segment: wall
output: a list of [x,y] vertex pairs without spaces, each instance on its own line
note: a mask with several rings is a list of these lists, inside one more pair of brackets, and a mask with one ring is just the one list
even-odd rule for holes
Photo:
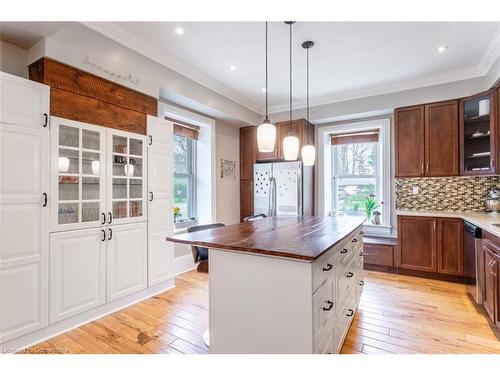
[[[449,177],[427,178],[397,178],[395,186],[396,190],[396,209],[401,210],[430,210],[445,211],[449,210],[458,211],[485,211],[484,200],[489,189],[498,186],[500,180],[500,176],[489,176],[485,177]],[[418,187],[419,191],[419,195],[412,195],[412,187]]]
[[239,128],[233,125],[217,121],[216,126],[216,158],[217,162],[216,199],[217,205],[216,209],[217,215],[217,221],[227,225],[234,224],[239,222],[239,213],[240,209],[239,196],[239,172],[238,170],[235,178],[221,178],[220,167],[220,159],[235,161],[239,171]]
[[0,41],[0,71],[6,72],[14,75],[27,78],[28,77],[27,60],[27,51],[16,46],[6,42]]
[[[154,97],[159,98],[161,92],[163,98],[180,105],[187,106],[196,111],[198,106],[206,111],[212,111],[226,118],[245,123],[254,124],[260,122],[260,115],[212,90],[136,52],[89,28],[77,23],[71,23],[58,32],[33,46],[29,52],[29,64],[41,57],[46,56],[110,80],[109,71],[126,78],[118,79],[117,83],[121,84]],[[130,74],[131,80],[126,79]]]

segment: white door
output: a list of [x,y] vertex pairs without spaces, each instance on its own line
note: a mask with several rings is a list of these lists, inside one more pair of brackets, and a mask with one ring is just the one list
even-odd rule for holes
[[147,287],[147,233],[146,222],[118,225],[108,227],[107,232],[107,301],[109,302]]
[[276,198],[276,215],[300,215],[302,211],[300,206],[301,200],[301,162],[284,162],[282,163],[273,163],[273,176],[275,180]]
[[173,208],[172,204],[173,176],[173,150],[172,145],[173,123],[149,115],[147,119],[148,135],[148,190],[149,194],[148,215],[148,287],[170,279],[174,276],[174,265],[173,244],[164,240],[173,233]]
[[108,220],[106,206],[106,129],[102,127],[55,117],[51,117],[51,190],[52,194],[51,205],[51,232],[64,231],[103,226]]
[[106,302],[106,281],[105,277],[106,267],[106,231],[101,228],[88,229],[55,233],[50,234],[50,322],[54,323],[79,313],[89,310]]
[[146,221],[147,215],[147,207],[146,202],[147,190],[147,160],[146,137],[138,134],[110,129],[107,129],[107,205],[108,219],[107,223],[112,225]]
[[19,77],[2,72],[0,72],[0,122],[8,124],[19,125],[32,128],[48,127],[49,95],[49,87],[45,85]]
[[49,132],[42,115],[48,113],[48,87],[40,84],[6,74],[0,73],[0,170],[0,342],[5,342],[44,327],[48,324],[48,230],[49,210],[47,206],[51,198],[48,194],[49,190]]

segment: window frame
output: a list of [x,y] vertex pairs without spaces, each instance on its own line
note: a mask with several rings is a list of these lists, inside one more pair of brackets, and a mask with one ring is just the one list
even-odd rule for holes
[[[187,187],[187,218],[175,223],[176,228],[181,228],[186,227],[195,222],[197,222],[196,207],[196,198],[197,194],[196,189],[196,162],[197,142],[196,140],[182,135],[174,134],[174,137],[181,137],[187,139],[187,152],[186,173],[175,172],[175,145],[174,148],[174,187],[175,185],[175,177],[186,178],[188,182]],[[173,202],[174,208],[175,206],[175,202]]]

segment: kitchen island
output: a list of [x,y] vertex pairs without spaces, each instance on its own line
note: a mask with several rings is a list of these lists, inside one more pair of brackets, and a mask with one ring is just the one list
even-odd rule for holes
[[218,354],[235,353],[339,353],[358,305],[363,283],[362,225],[365,218],[358,216],[338,215],[329,217],[279,216],[254,221],[169,237],[168,241],[176,242],[209,248],[209,312],[210,352]]

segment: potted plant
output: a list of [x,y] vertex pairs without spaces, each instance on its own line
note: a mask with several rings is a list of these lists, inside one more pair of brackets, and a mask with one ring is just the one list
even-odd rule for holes
[[177,220],[181,215],[181,211],[180,207],[174,207],[173,211],[174,213],[174,222],[177,222]]
[[376,210],[380,205],[375,198],[375,194],[370,194],[366,199],[364,203],[367,220],[371,220],[374,210]]

